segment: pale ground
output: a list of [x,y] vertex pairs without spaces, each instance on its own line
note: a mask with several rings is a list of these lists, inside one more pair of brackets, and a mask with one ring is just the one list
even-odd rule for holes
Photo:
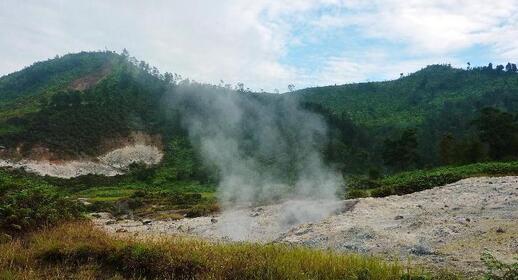
[[335,202],[318,202],[290,201],[276,205],[237,210],[213,217],[204,217],[174,221],[153,221],[115,220],[104,214],[94,218],[94,223],[112,233],[137,235],[143,238],[177,234],[197,236],[213,240],[240,240],[260,242],[277,242],[377,255],[390,259],[396,258],[435,267],[447,267],[471,273],[479,273],[483,268],[480,257],[485,248],[501,259],[510,262],[518,255],[518,177],[500,177],[490,178],[482,177],[462,180],[442,187],[402,196],[392,196],[384,198],[368,198]]
[[134,144],[116,149],[98,157],[97,159],[93,160],[47,161],[49,160],[24,160],[16,161],[8,159],[0,159],[0,167],[4,167],[23,168],[25,171],[43,176],[49,176],[63,178],[68,178],[77,177],[83,175],[92,174],[108,176],[113,176],[123,174],[132,163],[139,162],[149,165],[157,164],[161,161],[163,154],[157,147],[149,145],[139,144]]

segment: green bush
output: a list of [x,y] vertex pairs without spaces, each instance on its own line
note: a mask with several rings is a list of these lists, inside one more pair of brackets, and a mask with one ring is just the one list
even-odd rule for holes
[[199,204],[192,207],[187,211],[186,216],[187,217],[192,218],[196,217],[205,216],[218,211],[219,207],[215,204]]
[[384,187],[377,188],[371,191],[371,196],[374,197],[384,197],[396,194],[393,188],[393,187],[388,186],[384,186]]
[[179,205],[191,205],[196,204],[202,201],[202,195],[199,193],[185,193],[175,192],[170,195],[170,200],[172,204]]
[[369,196],[369,193],[367,191],[359,189],[349,189],[346,195],[346,199],[351,199],[367,197]]
[[[426,170],[419,170],[401,173],[386,177],[377,181],[376,184],[370,183],[370,186],[379,186],[371,188],[370,194],[374,197],[382,197],[392,195],[402,195],[420,191],[452,183],[465,178],[480,176],[491,176],[514,175],[518,174],[518,161],[513,161],[509,162],[495,162],[479,163],[461,166],[449,166]],[[369,184],[365,183],[371,180],[357,181],[363,183],[354,185],[352,186],[359,189],[368,189]]]
[[[486,251],[482,255],[481,259],[484,263],[486,267],[485,280],[514,280],[518,279],[518,261],[511,264],[504,263],[496,259],[490,252]],[[516,256],[514,260],[518,260]]]
[[61,221],[74,219],[80,217],[83,210],[82,205],[75,201],[62,197],[58,194],[50,190],[41,188],[29,189],[13,190],[3,193],[0,198],[0,230],[10,234],[19,235],[46,226],[54,225]]

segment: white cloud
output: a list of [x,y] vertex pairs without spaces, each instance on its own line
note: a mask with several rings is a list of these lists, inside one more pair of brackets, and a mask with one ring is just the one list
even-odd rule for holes
[[[347,9],[345,13],[331,14],[325,14],[312,23],[321,28],[335,28],[351,26],[359,27],[366,36],[385,39],[394,42],[405,42],[412,53],[431,54],[446,54],[479,44],[491,46],[499,46],[502,40],[510,40],[511,37],[503,36],[507,31],[509,35],[516,34],[518,28],[518,22],[515,18],[518,13],[518,0],[476,0],[431,0],[427,1],[411,0],[378,0],[374,1],[351,2],[340,4]],[[512,43],[507,47],[513,50],[518,50],[518,43]]]
[[285,50],[289,27],[282,24],[281,15],[291,12],[302,11],[310,7],[310,1],[302,1],[290,6],[288,1],[264,1],[260,2],[233,0],[211,1],[156,1],[152,2],[134,1],[8,1],[0,2],[0,23],[3,30],[0,36],[0,52],[4,58],[0,70],[4,74],[18,69],[37,60],[45,59],[63,53],[107,48],[120,51],[125,47],[134,55],[157,66],[163,71],[174,71],[199,81],[216,82],[221,79],[234,83],[241,81],[256,88],[268,87],[291,80],[294,76],[293,69],[278,62]]
[[[518,57],[518,24],[518,0],[449,0],[418,1],[414,0],[375,0],[371,1],[351,0],[264,0],[260,1],[246,0],[136,1],[115,0],[69,1],[62,0],[28,1],[5,0],[0,2],[0,55],[0,74],[7,74],[33,62],[65,53],[106,48],[119,51],[126,48],[139,59],[144,59],[164,71],[171,71],[199,81],[217,83],[220,79],[232,83],[242,82],[255,89],[285,88],[288,83],[295,82],[299,88],[306,85],[337,83],[364,80],[369,77],[392,77],[393,73],[414,71],[427,63],[439,63],[454,59],[451,53],[478,45],[488,46],[494,58],[511,60]],[[398,59],[392,57],[380,46],[375,46],[383,54],[373,59],[372,45],[359,52],[344,49],[312,59],[312,66],[282,60],[294,46],[302,47],[318,42],[322,33],[351,27],[358,28],[360,36],[382,39],[402,46],[400,52],[406,54],[406,58]],[[304,53],[295,59],[305,61]]]
[[[440,58],[436,57],[432,57],[416,59],[401,60],[390,57],[390,55],[379,49],[368,49],[362,54],[351,55],[346,53],[328,58],[323,66],[320,70],[310,73],[306,73],[304,80],[308,81],[310,86],[324,85],[329,84],[340,84],[362,82],[368,82],[370,77],[377,77],[377,80],[390,80],[398,78],[402,72],[405,75],[419,70],[428,65],[437,64]],[[464,66],[464,63],[455,59],[447,60],[440,63],[450,64],[456,67]]]

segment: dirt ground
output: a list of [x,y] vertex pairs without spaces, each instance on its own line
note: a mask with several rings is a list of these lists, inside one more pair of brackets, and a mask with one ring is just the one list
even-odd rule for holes
[[[281,204],[229,211],[217,216],[186,219],[176,221],[130,220],[116,220],[105,213],[98,213],[93,219],[96,224],[114,234],[127,234],[148,237],[177,234],[195,236],[217,241],[241,241],[285,243],[381,256],[387,259],[398,259],[433,267],[445,267],[473,274],[479,274],[484,268],[480,258],[484,250],[488,250],[497,257],[510,263],[518,254],[518,177],[482,177],[467,179],[441,187],[407,195],[328,202],[288,201]],[[318,213],[329,213],[324,217],[314,214],[315,210],[327,209]],[[297,215],[293,217],[286,215],[288,210]],[[300,217],[309,217],[312,219],[300,219]]]

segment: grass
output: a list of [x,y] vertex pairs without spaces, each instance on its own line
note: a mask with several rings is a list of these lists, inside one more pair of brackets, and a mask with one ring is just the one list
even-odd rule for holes
[[364,197],[368,196],[381,197],[392,195],[403,195],[436,187],[455,182],[469,177],[492,176],[518,175],[518,161],[512,161],[508,162],[492,162],[480,163],[458,166],[448,166],[425,170],[419,170],[400,173],[377,180],[358,180],[352,183],[347,197]]
[[234,244],[216,244],[198,240],[176,237],[148,240],[144,241],[130,238],[115,238],[83,221],[65,224],[51,229],[40,231],[23,240],[14,240],[0,245],[0,279],[124,279],[279,279],[426,279],[459,279],[451,275],[429,276],[418,270],[411,270],[396,262],[386,262],[374,257],[351,254],[340,254],[327,251],[280,245]]
[[[177,181],[164,184],[155,184],[151,182],[136,180],[129,175],[112,177],[90,176],[84,176],[72,179],[63,179],[47,177],[41,177],[18,170],[0,169],[0,202],[5,195],[19,192],[23,190],[31,190],[38,189],[50,192],[54,195],[72,200],[83,199],[90,203],[86,210],[93,212],[110,212],[115,215],[121,215],[130,213],[138,217],[170,216],[175,219],[185,215],[192,217],[207,214],[218,210],[215,194],[215,187],[210,185],[202,184],[196,181]],[[0,217],[2,209],[0,204]]]

